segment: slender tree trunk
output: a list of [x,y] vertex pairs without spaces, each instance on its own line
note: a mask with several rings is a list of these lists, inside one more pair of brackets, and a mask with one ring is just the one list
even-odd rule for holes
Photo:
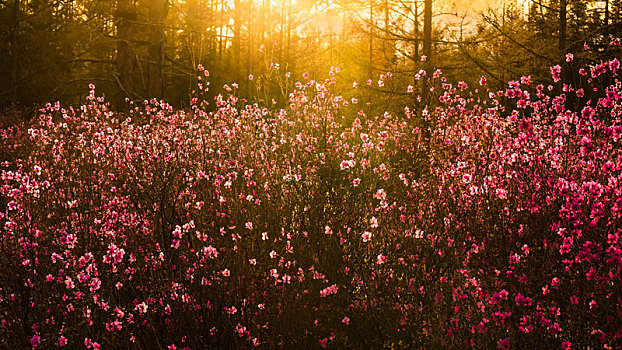
[[432,56],[432,0],[425,0],[424,3],[424,43],[423,47],[424,55],[426,55],[428,60],[430,60]]
[[20,0],[14,0],[13,5],[13,22],[10,27],[8,41],[8,52],[10,63],[10,102],[14,105],[17,101],[17,84],[19,76],[18,54],[17,45],[17,35],[20,19]]
[[420,37],[419,39],[420,34],[419,21],[419,8],[418,1],[414,1],[414,38],[415,36],[414,43],[414,59],[416,63],[419,59],[419,45]]
[[560,12],[559,23],[559,40],[558,45],[561,57],[562,66],[562,70],[561,75],[562,82],[566,82],[567,75],[568,65],[565,61],[566,50],[567,32],[567,0],[560,0],[560,7],[559,14]]
[[286,51],[285,58],[287,63],[288,71],[291,71],[293,63],[292,63],[290,50],[291,44],[291,37],[292,25],[291,20],[292,4],[292,0],[288,0],[287,21],[287,28],[286,47]]
[[374,22],[374,18],[373,13],[374,5],[373,0],[369,0],[369,18],[370,16],[369,23],[369,71],[368,73],[369,79],[373,79],[373,48]]
[[233,59],[232,66],[234,74],[234,78],[235,82],[240,81],[241,75],[240,69],[241,49],[241,39],[242,17],[242,4],[241,0],[234,0],[234,27],[233,50]]
[[251,73],[252,67],[252,62],[253,30],[252,32],[253,24],[252,25],[253,18],[252,13],[253,9],[252,2],[249,3],[249,8],[247,22],[247,49],[246,70],[246,74],[245,79],[240,80],[239,83],[245,82],[244,86],[246,86],[246,95],[249,96],[249,90],[250,84],[248,84],[248,77]]
[[226,32],[225,31],[226,25],[224,20],[225,8],[225,0],[221,0],[220,5],[220,17],[219,28],[220,26],[219,35],[219,62],[222,66],[223,60],[223,42],[225,39]]
[[417,87],[419,82],[415,76],[419,63],[420,58],[419,53],[420,30],[419,29],[419,8],[418,1],[414,1],[414,33],[413,66],[413,87]]
[[567,32],[567,0],[560,0],[560,8],[559,12],[560,14],[559,21],[559,31],[558,46],[560,51],[562,55],[565,55],[566,48]]
[[[369,57],[368,78],[373,82],[374,77],[373,76],[374,72],[373,65],[373,47],[374,25],[374,4],[373,0],[369,0]],[[373,95],[373,89],[369,88],[368,91],[368,115],[372,115],[371,114]],[[367,120],[365,120],[365,127],[367,127]]]
[[148,75],[148,98],[162,98],[164,90],[164,67],[165,43],[165,25],[168,12],[168,0],[150,0],[149,15],[150,29],[148,49],[149,54]]
[[[431,102],[430,99],[430,88],[428,82],[430,78],[431,72],[429,68],[431,67],[432,53],[432,0],[424,0],[424,14],[423,53],[426,57],[426,61],[424,65],[425,69],[427,73],[426,78],[422,80],[422,98],[426,104]],[[426,122],[426,131],[427,129],[427,120]]]
[[117,50],[115,62],[116,68],[116,74],[121,91],[121,97],[119,102],[122,102],[125,96],[129,96],[129,93],[134,90],[133,83],[133,73],[135,65],[135,55],[133,49],[133,40],[135,29],[135,23],[137,16],[137,11],[132,0],[117,0],[117,6],[115,16],[117,31]]
[[284,11],[285,5],[284,0],[281,0],[280,11],[280,17],[279,19],[280,23],[279,44],[278,42],[279,48],[278,52],[279,54],[279,64],[283,64],[283,55],[284,33],[284,29],[285,31],[284,22]]
[[390,40],[389,28],[390,14],[390,7],[389,0],[384,0],[384,32],[382,37],[384,38],[383,44],[383,48],[385,60],[384,64],[386,69],[389,70],[389,65],[394,63],[394,51],[392,47],[392,44]]

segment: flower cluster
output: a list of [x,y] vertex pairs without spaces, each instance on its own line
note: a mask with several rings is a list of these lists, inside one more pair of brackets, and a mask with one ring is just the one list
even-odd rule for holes
[[[437,106],[371,116],[331,92],[337,77],[299,82],[286,109],[273,110],[257,105],[245,105],[234,92],[209,102],[196,97],[188,111],[176,110],[162,101],[148,101],[126,113],[115,113],[93,90],[79,109],[47,104],[35,121],[0,131],[0,343],[2,347],[171,348],[333,347],[372,348],[402,346],[424,348],[518,348],[535,343],[547,348],[619,348],[622,344],[622,84],[616,80],[617,59],[587,68],[581,86],[533,86],[530,76],[511,82],[504,91],[490,91],[484,77],[474,90],[461,81],[456,89],[438,73],[420,75],[431,83],[442,82]],[[561,78],[558,66],[551,68],[554,82]]]

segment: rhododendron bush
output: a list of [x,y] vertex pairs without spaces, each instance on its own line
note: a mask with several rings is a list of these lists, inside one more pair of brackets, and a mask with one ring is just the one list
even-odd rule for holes
[[581,71],[582,89],[569,85],[537,86],[527,77],[509,83],[506,91],[488,91],[483,78],[478,87],[447,83],[439,71],[429,79],[440,95],[436,107],[408,108],[397,114],[366,115],[366,107],[333,94],[334,72],[324,81],[303,81],[292,95],[287,109],[273,110],[239,101],[234,92],[207,102],[199,95],[188,110],[175,110],[163,102],[149,101],[124,114],[113,111],[93,90],[79,110],[49,104],[35,121],[1,131],[2,178],[0,204],[0,339],[3,347],[140,348],[315,348],[319,347],[490,348],[617,348],[622,346],[622,148],[622,84],[616,79],[617,59]]

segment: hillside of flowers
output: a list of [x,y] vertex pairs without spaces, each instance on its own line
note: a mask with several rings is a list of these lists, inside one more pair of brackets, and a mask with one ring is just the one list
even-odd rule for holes
[[550,85],[535,85],[528,76],[509,83],[504,91],[489,91],[484,77],[478,86],[447,82],[439,70],[427,79],[440,95],[436,106],[368,116],[363,103],[331,93],[339,74],[334,69],[324,81],[302,80],[291,95],[287,109],[275,110],[243,102],[234,90],[211,101],[197,96],[188,110],[177,110],[155,99],[136,106],[128,113],[117,113],[92,89],[85,104],[76,109],[49,103],[33,121],[4,128],[0,135],[0,348],[168,349],[243,348],[389,348],[430,349],[434,348],[525,349],[614,349],[622,347],[622,86],[618,79],[619,61],[615,59],[575,70],[582,87],[561,83],[559,66],[552,67]]

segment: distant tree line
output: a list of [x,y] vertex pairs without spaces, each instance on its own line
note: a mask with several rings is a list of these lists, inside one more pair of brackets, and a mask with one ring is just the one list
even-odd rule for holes
[[[0,0],[0,108],[31,109],[40,104],[57,100],[74,104],[80,102],[90,82],[118,108],[125,108],[127,99],[137,101],[152,98],[163,99],[183,107],[197,81],[197,65],[201,64],[210,71],[213,93],[218,93],[225,83],[238,83],[239,94],[255,102],[283,105],[295,82],[307,71],[312,79],[322,79],[331,67],[340,66],[344,76],[341,87],[346,95],[354,80],[369,91],[369,98],[384,99],[389,107],[402,100],[433,104],[436,98],[425,85],[425,79],[417,79],[418,73],[432,74],[432,69],[441,68],[451,79],[474,83],[484,74],[490,84],[499,86],[522,75],[531,75],[534,81],[544,81],[550,77],[549,67],[558,64],[562,66],[562,80],[580,85],[580,79],[565,58],[567,52],[574,52],[577,60],[592,62],[619,52],[619,46],[609,44],[622,32],[621,1],[533,0],[527,3],[508,0],[470,17],[443,2],[430,0],[282,0],[278,2],[262,0]],[[413,101],[418,93],[424,101]]]

